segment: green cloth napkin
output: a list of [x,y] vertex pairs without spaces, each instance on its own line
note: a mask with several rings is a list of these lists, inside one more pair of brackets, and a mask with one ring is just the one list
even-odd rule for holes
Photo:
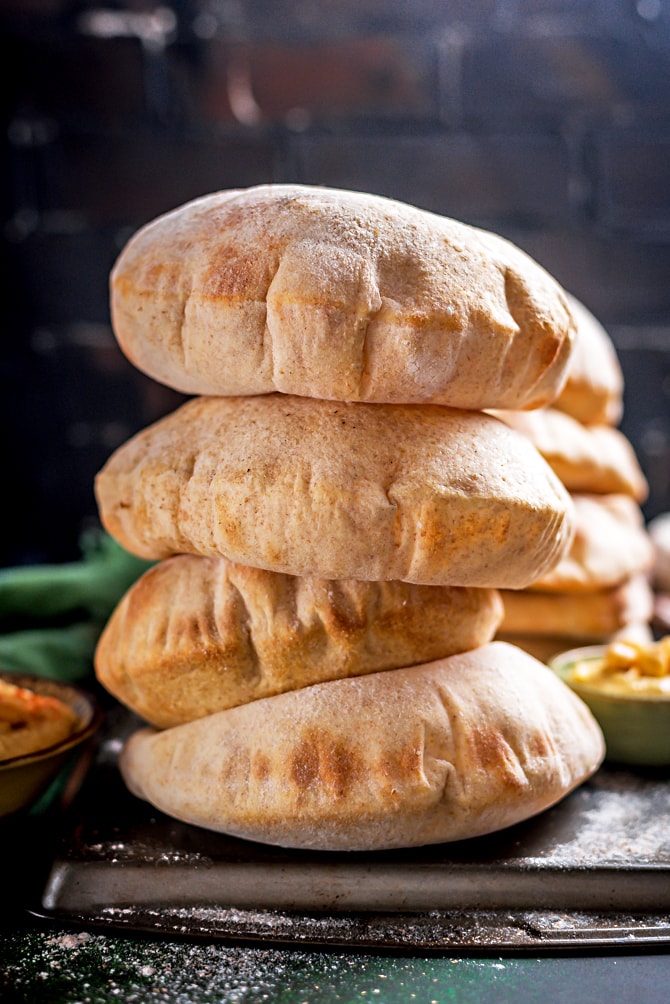
[[136,579],[154,563],[130,555],[104,531],[95,529],[83,534],[80,543],[82,559],[66,563],[0,568],[0,670],[16,672],[24,672],[72,683],[86,679],[93,671],[93,655],[99,635],[117,603]]

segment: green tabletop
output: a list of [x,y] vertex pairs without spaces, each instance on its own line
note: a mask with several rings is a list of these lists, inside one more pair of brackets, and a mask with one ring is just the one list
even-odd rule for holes
[[453,1001],[468,1004],[535,1002],[574,1002],[633,1001],[637,1004],[659,1004],[667,999],[670,982],[670,954],[528,958],[524,957],[400,957],[344,951],[330,952],[287,949],[263,945],[249,946],[143,938],[28,924],[17,921],[17,927],[6,931],[0,942],[0,999],[10,1001],[97,1004],[101,1002],[238,1002],[319,1002],[342,1001],[412,1002]]
[[0,1001],[33,1004],[104,1004],[111,1002],[251,1004],[278,1001],[292,1004],[359,1001],[479,1004],[516,1004],[520,1002],[600,1004],[606,1000],[658,1004],[670,996],[670,952],[657,950],[547,954],[541,957],[519,954],[481,956],[416,952],[390,953],[349,949],[326,950],[260,942],[234,943],[216,939],[157,936],[47,922],[31,913],[50,861],[56,809],[53,798],[45,810],[0,822],[0,840],[3,862],[3,891],[0,903]]

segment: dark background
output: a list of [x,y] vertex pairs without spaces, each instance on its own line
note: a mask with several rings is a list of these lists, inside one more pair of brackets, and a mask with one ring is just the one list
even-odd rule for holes
[[188,0],[162,3],[0,0],[3,141],[1,406],[4,525],[0,564],[76,558],[81,529],[95,519],[92,477],[115,447],[182,399],[137,373],[118,351],[109,324],[107,277],[122,244],[139,225],[191,198],[221,188],[285,181],[324,184],[385,194],[494,230],[526,249],[597,315],[616,344],[626,380],[624,431],[633,444],[652,488],[644,513],[649,518],[670,507],[670,3],[664,0],[250,0]]

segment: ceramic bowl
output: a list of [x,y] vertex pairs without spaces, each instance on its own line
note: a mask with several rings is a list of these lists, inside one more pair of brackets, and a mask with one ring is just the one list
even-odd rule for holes
[[670,695],[616,694],[603,693],[597,686],[571,679],[570,672],[577,661],[601,659],[607,646],[603,645],[594,645],[569,650],[553,657],[549,662],[550,668],[588,705],[603,731],[606,744],[606,760],[638,766],[663,767],[670,765]]
[[0,818],[25,808],[35,802],[79,748],[92,736],[101,723],[102,713],[94,698],[78,688],[67,684],[22,673],[0,672],[0,679],[35,692],[60,699],[74,710],[79,720],[78,728],[65,739],[55,744],[28,754],[0,759]]

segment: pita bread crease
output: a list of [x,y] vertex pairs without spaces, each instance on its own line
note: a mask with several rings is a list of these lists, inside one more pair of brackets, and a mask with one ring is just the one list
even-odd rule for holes
[[564,291],[537,262],[502,237],[394,200],[370,194],[303,185],[264,185],[209,194],[170,211],[139,230],[122,250],[111,274],[111,315],[117,340],[132,364],[155,379],[189,395],[239,396],[279,392],[331,400],[439,404],[465,409],[540,407],[554,399],[565,381],[576,325]]
[[316,850],[367,850],[416,846],[471,837],[501,829],[546,809],[591,775],[605,756],[603,737],[588,708],[548,668],[515,647],[495,641],[476,650],[424,665],[324,683],[243,705],[163,732],[142,729],[130,737],[120,757],[121,772],[131,791],[165,813],[198,826],[265,843]]

